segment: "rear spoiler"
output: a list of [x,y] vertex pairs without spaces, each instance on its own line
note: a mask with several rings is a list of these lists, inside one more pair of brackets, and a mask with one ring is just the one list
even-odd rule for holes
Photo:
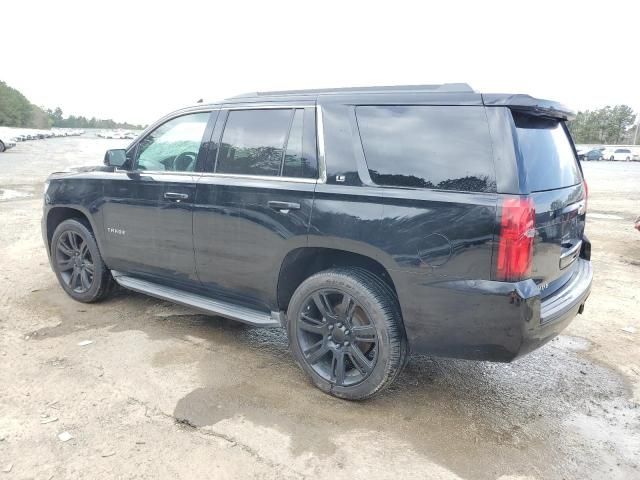
[[523,94],[482,94],[483,102],[485,106],[505,106],[513,110],[521,111],[528,114],[538,116],[563,120],[573,120],[576,113],[561,103],[540,99]]

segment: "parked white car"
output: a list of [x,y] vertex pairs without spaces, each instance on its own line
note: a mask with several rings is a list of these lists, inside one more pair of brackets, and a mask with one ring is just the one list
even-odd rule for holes
[[1,153],[7,150],[7,149],[15,147],[16,144],[14,140],[4,136],[4,134],[0,134],[0,153]]
[[606,159],[614,161],[629,161],[633,159],[633,154],[630,149],[626,148],[617,148],[606,152],[604,155]]

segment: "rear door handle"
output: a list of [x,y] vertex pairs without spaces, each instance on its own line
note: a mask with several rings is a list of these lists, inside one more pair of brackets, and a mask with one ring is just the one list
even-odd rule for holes
[[164,197],[165,199],[174,200],[185,200],[189,198],[189,195],[185,193],[171,192],[166,192],[164,193]]
[[296,210],[301,208],[299,203],[292,202],[274,201],[268,201],[268,206],[272,209],[281,211]]

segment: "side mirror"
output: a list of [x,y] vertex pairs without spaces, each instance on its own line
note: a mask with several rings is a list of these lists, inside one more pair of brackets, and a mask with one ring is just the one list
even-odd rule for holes
[[112,149],[106,151],[104,159],[104,164],[108,166],[117,167],[121,167],[125,164],[127,160],[126,153],[126,149]]

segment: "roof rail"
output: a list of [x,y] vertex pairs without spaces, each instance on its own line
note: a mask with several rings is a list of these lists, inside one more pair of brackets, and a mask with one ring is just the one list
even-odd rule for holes
[[248,97],[279,96],[290,95],[300,95],[352,93],[375,93],[404,92],[465,93],[474,93],[474,91],[467,83],[446,83],[444,84],[422,85],[375,86],[362,87],[327,88],[319,89],[290,90],[259,92],[252,92],[230,97],[228,99],[234,99]]

